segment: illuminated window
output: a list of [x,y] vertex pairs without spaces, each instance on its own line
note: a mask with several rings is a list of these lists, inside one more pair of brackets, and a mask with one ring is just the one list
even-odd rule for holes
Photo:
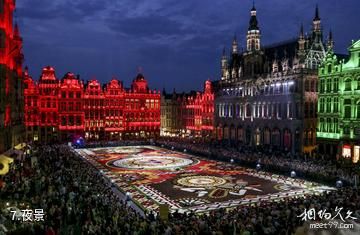
[[360,146],[354,146],[354,150],[353,163],[357,163],[359,161],[360,157]]
[[350,158],[351,156],[351,146],[349,145],[344,145],[343,148],[342,152],[342,156],[345,158]]

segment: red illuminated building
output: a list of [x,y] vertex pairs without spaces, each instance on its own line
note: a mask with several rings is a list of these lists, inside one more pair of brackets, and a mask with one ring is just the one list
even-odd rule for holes
[[41,76],[37,84],[30,76],[26,70],[25,75],[25,120],[27,140],[32,141],[50,142],[64,140],[70,141],[82,137],[89,139],[98,139],[115,140],[132,138],[155,137],[159,135],[160,127],[160,93],[154,90],[150,90],[144,76],[140,74],[134,79],[130,89],[125,89],[122,83],[115,79],[112,80],[103,87],[97,80],[91,80],[84,84],[78,77],[71,73],[67,73],[61,80],[56,79],[54,68],[48,66],[43,69]]
[[23,60],[22,47],[22,39],[17,25],[13,26],[13,12],[15,8],[15,0],[2,0],[0,3],[0,153],[22,142],[24,130],[23,121],[23,106],[24,102],[23,97],[23,79],[22,64]]
[[166,136],[177,136],[186,137],[190,136],[195,137],[202,137],[209,138],[213,137],[214,131],[214,93],[211,81],[206,81],[205,83],[203,92],[197,92],[193,91],[189,93],[178,94],[174,92],[171,94],[166,94],[165,90],[163,93],[161,108],[162,112],[161,119],[162,124],[161,127],[161,135]]

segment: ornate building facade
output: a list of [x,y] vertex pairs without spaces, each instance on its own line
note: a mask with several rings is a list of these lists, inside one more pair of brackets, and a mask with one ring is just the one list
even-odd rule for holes
[[218,140],[228,141],[234,144],[241,144],[251,146],[260,146],[289,151],[293,153],[312,152],[316,146],[316,130],[317,122],[316,117],[317,95],[317,68],[326,54],[326,46],[323,42],[323,36],[318,8],[316,7],[312,30],[309,35],[305,34],[302,25],[298,38],[290,40],[269,46],[263,47],[261,43],[261,33],[257,18],[257,12],[254,6],[250,12],[250,20],[246,38],[246,51],[239,52],[237,40],[234,36],[231,53],[228,58],[224,50],[221,62],[221,79],[217,81],[215,102],[216,106],[215,115],[216,135]]
[[150,90],[146,81],[143,75],[139,74],[133,81],[130,89],[125,89],[119,80],[114,79],[102,87],[100,83],[96,80],[91,80],[85,83],[72,73],[67,73],[60,81],[56,78],[54,68],[50,66],[43,68],[41,76],[37,84],[25,70],[25,115],[26,135],[27,141],[34,141],[49,142],[63,140],[71,141],[81,137],[94,140],[100,139],[115,140],[127,138],[131,138],[154,137],[159,135],[160,127],[160,93],[154,90]]
[[13,26],[13,12],[15,8],[15,0],[4,0],[0,2],[0,153],[22,142],[23,142],[24,125],[23,124],[23,107],[24,103],[23,92],[23,77],[22,64],[23,60],[22,47],[22,40],[17,25]]
[[320,84],[319,88],[318,117],[318,130],[317,135],[320,152],[329,154],[333,156],[337,155],[339,157],[350,158],[353,163],[358,163],[360,156],[360,40],[357,40],[348,48],[350,56],[347,60],[335,54],[332,49],[328,51],[325,59],[319,70],[319,78]]
[[208,79],[204,85],[204,90],[201,92],[197,92],[193,91],[189,93],[176,94],[175,90],[172,94],[167,94],[164,90],[161,100],[161,136],[188,137],[190,136],[195,137],[212,138],[214,133],[214,93],[212,84]]

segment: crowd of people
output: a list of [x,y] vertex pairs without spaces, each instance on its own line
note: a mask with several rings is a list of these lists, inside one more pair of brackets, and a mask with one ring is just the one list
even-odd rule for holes
[[171,139],[164,139],[155,141],[158,145],[170,148],[174,148],[181,151],[185,149],[189,152],[199,155],[217,160],[230,162],[231,158],[233,163],[255,168],[257,164],[260,164],[262,170],[283,174],[290,176],[290,171],[295,171],[297,176],[303,178],[316,181],[334,186],[336,181],[340,180],[344,183],[350,185],[354,185],[355,181],[355,176],[360,174],[360,170],[359,165],[354,165],[345,168],[336,161],[324,160],[320,158],[307,158],[297,155],[291,155],[290,153],[281,151],[275,151],[268,148],[261,149],[261,148],[254,149],[249,147],[236,147],[224,146],[218,143],[208,143],[191,141],[184,139],[179,139],[175,140]]
[[[260,202],[256,205],[244,205],[230,210],[222,209],[203,214],[182,214],[175,212],[169,215],[168,220],[163,220],[152,213],[143,216],[130,206],[109,180],[82,158],[78,157],[68,146],[62,145],[44,146],[33,147],[32,153],[24,159],[15,161],[10,172],[1,178],[0,191],[0,234],[34,234],[38,235],[79,234],[133,234],[137,235],[146,234],[182,234],[186,235],[201,234],[239,234],[243,235],[260,234],[292,234],[304,223],[299,216],[307,209],[312,208],[334,212],[336,207],[342,207],[343,218],[346,218],[346,211],[352,211],[352,217],[360,218],[360,190],[352,187],[347,187],[320,195],[310,195],[303,198],[288,198],[277,201]],[[326,178],[333,172],[346,178],[348,173],[334,167],[329,172],[327,167],[314,162],[301,164],[295,160],[287,160],[283,164],[285,158],[277,161],[271,156],[259,153],[256,157],[251,157],[250,150],[235,150],[208,145],[165,140],[160,140],[157,144],[180,149],[186,149],[195,153],[214,158],[215,156],[221,160],[226,157],[246,162],[255,163],[261,158],[261,165],[278,165],[289,169],[289,165],[298,171],[309,172],[317,171]],[[44,221],[28,222],[13,220],[8,208],[22,209],[23,207],[34,209],[41,208],[45,212]],[[105,146],[103,142],[93,146]]]

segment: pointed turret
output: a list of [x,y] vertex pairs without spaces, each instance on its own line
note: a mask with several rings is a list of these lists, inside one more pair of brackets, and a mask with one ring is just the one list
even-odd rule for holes
[[304,39],[304,33],[303,22],[300,27],[300,30],[299,39]]
[[247,35],[247,50],[248,52],[252,51],[256,51],[260,50],[260,32],[256,15],[257,15],[257,11],[256,10],[254,2],[251,10],[250,11],[250,18],[248,30]]
[[238,45],[236,35],[235,33],[234,36],[232,44],[232,52],[233,54],[237,54],[238,52]]
[[248,30],[259,30],[258,23],[256,15],[257,13],[254,2],[253,1],[253,6],[250,12],[251,15],[249,23],[249,27]]
[[313,21],[319,21],[320,20],[319,13],[319,9],[317,4],[315,10],[315,15]]
[[321,30],[321,20],[319,16],[319,10],[318,5],[316,5],[315,14],[313,21],[313,32],[316,33],[320,32]]
[[327,51],[332,51],[334,46],[334,44],[332,30],[330,30],[327,41]]
[[225,79],[228,65],[227,64],[227,60],[225,47],[224,46],[221,60],[221,69],[222,73],[221,76],[222,80]]
[[300,32],[298,42],[299,47],[298,50],[298,56],[300,60],[304,59],[305,53],[305,46],[306,40],[305,40],[303,24],[301,24],[300,28]]

